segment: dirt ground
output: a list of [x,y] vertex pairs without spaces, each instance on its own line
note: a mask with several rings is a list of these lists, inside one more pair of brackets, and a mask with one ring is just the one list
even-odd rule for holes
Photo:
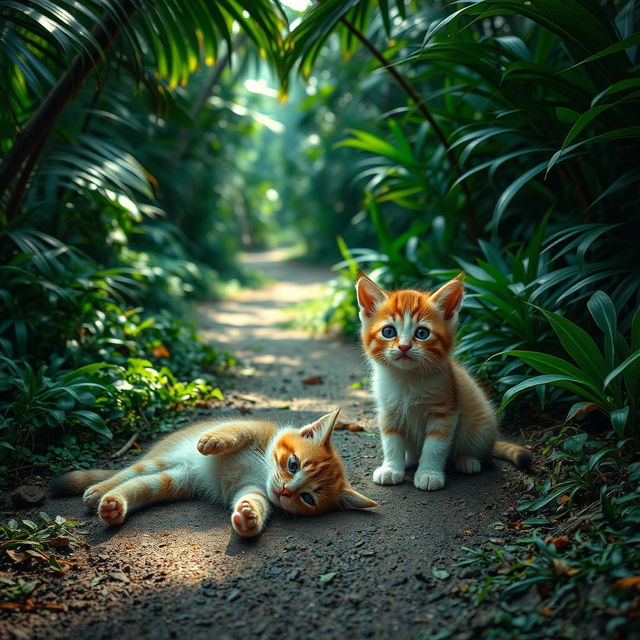
[[[248,541],[233,534],[226,509],[198,501],[154,506],[131,515],[122,526],[109,528],[84,509],[79,499],[49,500],[40,510],[86,521],[88,547],[77,554],[80,566],[70,567],[63,576],[43,577],[45,584],[38,592],[41,602],[57,602],[67,610],[0,613],[0,638],[32,639],[183,638],[292,638],[432,638],[443,632],[454,638],[480,637],[488,621],[486,608],[474,606],[465,592],[470,582],[482,579],[473,569],[456,567],[462,546],[506,536],[502,524],[517,498],[520,474],[501,462],[472,478],[450,471],[444,491],[422,493],[411,484],[411,473],[399,487],[378,487],[370,477],[381,455],[370,396],[365,388],[356,388],[367,372],[358,346],[332,337],[316,337],[280,326],[288,306],[317,297],[330,275],[326,269],[282,261],[278,253],[250,255],[246,260],[275,280],[274,284],[221,303],[201,305],[199,317],[202,336],[224,346],[241,359],[244,367],[227,392],[226,403],[211,416],[247,413],[299,425],[340,406],[340,421],[364,426],[366,431],[337,430],[333,437],[344,458],[353,487],[381,503],[373,512],[338,512],[307,520],[276,513],[259,539]],[[320,384],[303,384],[309,377],[321,377]]]

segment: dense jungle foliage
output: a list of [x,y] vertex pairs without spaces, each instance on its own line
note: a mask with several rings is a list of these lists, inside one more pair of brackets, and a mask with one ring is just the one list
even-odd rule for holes
[[[194,328],[182,319],[186,301],[219,294],[229,282],[248,279],[233,263],[239,249],[302,242],[308,258],[341,261],[328,299],[301,313],[317,329],[336,324],[353,337],[357,323],[353,279],[361,268],[385,285],[433,285],[464,270],[468,291],[457,353],[489,383],[506,417],[523,425],[559,424],[542,444],[549,462],[545,479],[528,505],[531,534],[514,553],[535,554],[536,562],[518,561],[492,585],[512,584],[514,595],[534,585],[549,598],[550,606],[603,617],[608,632],[626,629],[637,601],[630,579],[638,569],[640,394],[640,274],[636,239],[640,230],[640,12],[635,0],[470,0],[458,2],[415,0],[324,0],[318,3],[243,1],[35,0],[19,3],[1,0],[0,17],[0,466],[55,460],[54,468],[87,463],[105,438],[171,426],[178,408],[203,404],[220,395],[218,376],[234,359],[199,341]],[[574,556],[558,564],[560,545],[544,539],[553,524],[580,513]],[[495,634],[531,633],[542,618],[539,613],[499,621]],[[608,581],[596,607],[582,586],[605,576]],[[620,561],[623,546],[631,550],[626,563]]]

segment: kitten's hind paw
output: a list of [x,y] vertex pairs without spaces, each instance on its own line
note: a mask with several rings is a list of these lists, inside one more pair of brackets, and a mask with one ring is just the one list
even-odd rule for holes
[[199,452],[204,455],[213,455],[222,453],[234,447],[236,443],[227,437],[223,437],[215,432],[210,432],[201,436],[197,446]]
[[445,478],[444,473],[436,471],[431,471],[423,472],[417,471],[414,478],[414,484],[418,489],[430,491],[438,490],[444,488],[445,484]]
[[477,458],[469,456],[463,456],[455,459],[454,463],[455,467],[458,472],[468,474],[473,474],[481,472],[481,463]]
[[112,494],[106,494],[101,500],[98,509],[98,514],[103,521],[110,525],[115,525],[123,522],[127,513],[127,502],[123,497]]
[[253,537],[259,533],[258,515],[253,506],[248,500],[240,500],[237,504],[231,518],[232,525],[235,531],[240,535],[246,537]]
[[401,483],[404,478],[404,471],[394,470],[387,466],[383,465],[375,470],[373,474],[373,482],[380,485],[396,485]]

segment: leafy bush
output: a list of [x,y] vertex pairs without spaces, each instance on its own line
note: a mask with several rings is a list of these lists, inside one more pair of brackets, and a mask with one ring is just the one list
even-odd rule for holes
[[604,348],[600,349],[588,333],[576,324],[559,315],[545,310],[541,310],[551,325],[567,354],[574,363],[547,353],[515,350],[506,350],[505,354],[515,356],[542,374],[524,381],[508,390],[504,395],[501,407],[503,409],[522,392],[538,386],[558,386],[584,399],[570,408],[567,420],[587,411],[598,410],[606,414],[621,441],[630,438],[637,439],[640,435],[640,416],[638,404],[640,396],[640,309],[635,313],[632,324],[631,339],[628,343],[617,329],[615,308],[610,298],[601,291],[596,291],[589,300],[588,307],[593,319],[604,335]]
[[97,381],[96,372],[110,365],[103,363],[96,363],[66,372],[53,370],[45,365],[34,371],[28,362],[11,360],[0,356],[0,444],[2,448],[0,459],[27,459],[46,442],[51,441],[51,432],[59,436],[58,429],[67,430],[89,429],[103,436],[111,437],[111,432],[101,415],[94,410],[105,404],[110,394],[106,386]]

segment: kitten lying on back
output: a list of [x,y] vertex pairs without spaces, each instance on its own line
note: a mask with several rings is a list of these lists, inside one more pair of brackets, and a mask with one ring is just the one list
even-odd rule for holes
[[120,471],[106,470],[73,471],[53,479],[50,487],[54,496],[71,495],[84,491],[83,499],[86,506],[97,510],[100,517],[108,524],[120,524],[131,509],[160,501],[186,498],[193,495],[232,505],[231,523],[235,531],[242,536],[255,536],[263,530],[272,504],[287,511],[306,516],[320,514],[331,509],[359,509],[379,506],[376,502],[358,493],[349,486],[341,458],[329,440],[339,409],[303,427],[281,426],[266,420],[229,420],[211,424],[200,423],[175,432],[156,444],[139,462]]
[[445,486],[444,468],[448,458],[452,458],[457,471],[476,474],[481,468],[481,461],[494,456],[508,460],[521,469],[531,466],[531,454],[522,446],[497,440],[498,431],[495,413],[483,391],[467,371],[452,358],[455,328],[463,294],[461,276],[447,283],[432,294],[411,290],[385,291],[362,273],[356,285],[362,330],[362,343],[373,370],[372,385],[376,403],[384,457],[382,465],[374,471],[373,479],[378,485],[397,484],[403,481],[406,467],[418,463],[413,483],[421,490],[438,490]]

